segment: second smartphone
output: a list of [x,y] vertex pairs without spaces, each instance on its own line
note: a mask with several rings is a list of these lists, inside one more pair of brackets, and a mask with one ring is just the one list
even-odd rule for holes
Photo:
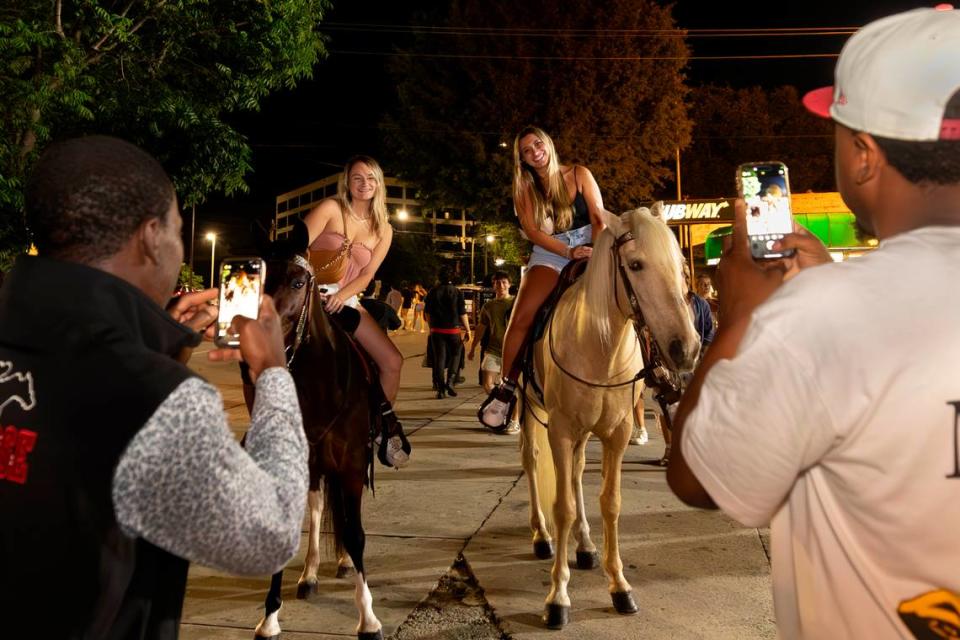
[[793,231],[793,220],[787,166],[781,162],[765,161],[741,164],[737,170],[737,186],[739,196],[745,200],[747,212],[747,229],[752,257],[759,259],[769,259],[793,256],[794,251],[773,251],[773,244],[777,241]]
[[216,346],[239,348],[239,335],[228,331],[235,316],[240,315],[253,319],[257,319],[262,298],[266,267],[264,261],[257,257],[226,258],[221,264],[219,286],[219,308],[215,341]]

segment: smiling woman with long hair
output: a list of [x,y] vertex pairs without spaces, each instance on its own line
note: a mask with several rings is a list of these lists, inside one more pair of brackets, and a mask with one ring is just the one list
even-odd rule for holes
[[[378,365],[384,398],[382,409],[390,435],[386,443],[381,443],[378,452],[381,461],[388,466],[403,466],[409,459],[410,447],[391,407],[397,395],[402,361],[401,353],[372,317],[359,305],[358,297],[369,285],[389,250],[394,231],[388,222],[383,171],[375,160],[367,156],[355,156],[348,161],[338,182],[337,195],[323,200],[303,217],[309,233],[311,257],[317,278],[317,285],[325,297],[325,307],[343,328],[351,332]],[[325,278],[323,274],[336,274]]]
[[600,190],[590,170],[582,165],[561,165],[552,139],[539,127],[527,126],[516,136],[513,147],[514,168],[513,193],[515,211],[524,234],[535,246],[521,282],[503,344],[502,362],[503,380],[481,407],[479,414],[482,423],[492,429],[500,429],[505,426],[515,400],[516,383],[519,373],[518,366],[534,316],[556,285],[561,270],[572,259],[589,257],[593,250],[587,245],[603,228],[601,214],[603,207]]

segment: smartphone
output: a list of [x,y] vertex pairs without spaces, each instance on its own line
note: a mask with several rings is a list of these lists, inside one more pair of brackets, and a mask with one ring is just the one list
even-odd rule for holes
[[253,319],[257,319],[261,302],[266,269],[264,261],[257,257],[239,257],[226,259],[221,263],[219,285],[219,308],[215,344],[220,347],[239,348],[239,335],[228,331],[235,316],[240,315]]
[[794,250],[774,251],[772,247],[775,242],[793,231],[793,219],[791,207],[788,173],[786,165],[775,161],[744,163],[738,167],[736,176],[738,195],[745,200],[747,211],[747,229],[752,255],[755,259],[769,259],[793,256]]

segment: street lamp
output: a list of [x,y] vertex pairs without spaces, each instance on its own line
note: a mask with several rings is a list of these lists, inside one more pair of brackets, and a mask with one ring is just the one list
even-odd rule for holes
[[397,211],[397,219],[401,222],[405,222],[408,218],[408,213],[405,209],[401,209]]
[[504,265],[505,263],[505,259],[501,258],[496,258],[494,261],[495,266],[500,267]]
[[215,248],[216,244],[217,234],[213,232],[208,232],[205,236],[207,241],[211,242],[211,256],[210,279],[210,286],[211,288],[215,286],[214,282],[215,258]]

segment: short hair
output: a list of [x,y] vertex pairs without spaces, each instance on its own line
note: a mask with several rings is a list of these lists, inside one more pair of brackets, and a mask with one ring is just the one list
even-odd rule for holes
[[[905,141],[873,136],[887,158],[887,162],[909,181],[915,184],[930,183],[940,185],[948,185],[960,183],[960,140],[914,141]],[[944,114],[945,119],[960,119],[960,91],[956,91],[948,102]]]
[[143,150],[123,140],[105,135],[76,138],[53,144],[42,154],[26,186],[25,207],[34,242],[40,254],[85,263],[91,263],[116,254],[144,221],[158,217],[164,225],[168,222],[166,215],[175,197],[173,184],[159,163]]
[[491,282],[498,280],[509,280],[510,278],[509,274],[505,271],[501,270],[498,270],[493,273],[491,280]]

